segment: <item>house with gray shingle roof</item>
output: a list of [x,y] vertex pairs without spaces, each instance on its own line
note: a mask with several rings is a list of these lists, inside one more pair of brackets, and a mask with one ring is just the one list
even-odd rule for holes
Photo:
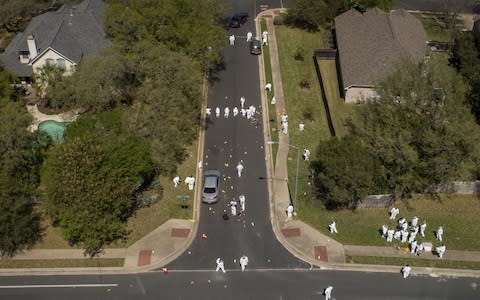
[[0,58],[5,68],[13,73],[26,82],[30,82],[35,71],[47,64],[54,64],[65,70],[66,75],[71,74],[82,58],[99,54],[100,50],[110,44],[103,29],[103,13],[107,4],[100,0],[86,0],[78,4],[66,4],[56,11],[51,11],[33,18],[24,32],[17,34]]
[[392,11],[388,13],[376,8],[368,10],[363,14],[355,9],[351,9],[335,18],[335,33],[337,42],[340,78],[344,98],[346,103],[353,103],[367,100],[377,97],[373,88],[376,83],[391,72],[396,64],[404,57],[419,62],[423,60],[428,50],[426,34],[420,21],[414,16],[402,9]]

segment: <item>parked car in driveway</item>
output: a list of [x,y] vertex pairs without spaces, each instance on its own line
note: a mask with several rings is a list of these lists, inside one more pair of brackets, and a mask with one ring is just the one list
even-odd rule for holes
[[261,48],[261,43],[260,41],[256,39],[252,39],[250,42],[250,53],[256,55],[260,55],[262,51]]
[[202,201],[206,203],[213,203],[217,202],[219,198],[220,180],[221,176],[219,171],[215,170],[209,170],[205,172],[204,171],[203,178],[202,197]]
[[234,15],[231,19],[229,26],[232,28],[238,28],[246,22],[248,18],[248,13],[246,12],[235,13]]

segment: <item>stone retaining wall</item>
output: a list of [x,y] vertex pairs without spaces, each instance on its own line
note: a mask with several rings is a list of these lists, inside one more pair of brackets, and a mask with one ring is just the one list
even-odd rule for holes
[[[466,181],[455,181],[449,184],[444,184],[433,186],[432,188],[425,191],[427,193],[443,193],[463,195],[480,195],[480,181],[464,182]],[[381,195],[369,195],[364,198],[359,204],[358,202],[357,208],[385,208],[390,206],[394,201],[393,195],[385,194]]]

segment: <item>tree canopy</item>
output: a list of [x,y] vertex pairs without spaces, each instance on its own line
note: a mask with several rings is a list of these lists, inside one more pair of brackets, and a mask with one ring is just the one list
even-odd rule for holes
[[41,231],[38,212],[34,211],[34,204],[33,200],[38,179],[38,165],[36,165],[35,153],[31,147],[35,137],[26,130],[31,120],[24,107],[4,97],[0,102],[0,212],[0,255],[11,256],[18,251],[27,248],[35,243],[40,237]]
[[312,166],[316,172],[314,182],[317,194],[324,203],[327,208],[334,209],[346,207],[354,207],[356,203],[372,192],[376,189],[380,191],[384,188],[383,175],[379,162],[361,142],[359,139],[353,136],[347,136],[341,139],[333,138],[320,144],[317,150],[317,160],[312,162]]
[[[346,0],[296,0],[288,11],[288,22],[298,27],[315,31],[324,26],[333,26],[333,21],[335,17],[349,9],[352,5],[352,1]],[[362,4],[368,7],[378,7],[385,10],[390,9],[392,5],[392,0],[357,0],[355,4]]]
[[108,244],[117,239],[126,237],[126,221],[135,209],[136,205],[134,194],[153,174],[148,144],[137,137],[131,135],[122,128],[119,113],[109,112],[93,116],[83,116],[67,128],[65,142],[54,146],[48,153],[47,159],[42,171],[42,182],[45,187],[45,198],[43,202],[44,208],[55,224],[60,225],[63,235],[72,244],[81,244],[85,249],[86,253],[92,256],[98,253],[104,245]]
[[458,60],[458,68],[465,81],[469,84],[470,88],[469,92],[467,94],[467,99],[471,107],[472,113],[475,115],[477,122],[480,122],[480,60],[477,48],[475,44],[475,38],[472,32],[461,32],[457,37],[455,42],[454,53],[455,56]]
[[148,40],[154,40],[164,45],[172,51],[185,54],[201,63],[210,62],[208,63],[218,62],[220,58],[217,51],[226,43],[225,34],[220,21],[223,14],[223,9],[217,0],[205,0],[201,1],[193,0],[164,0],[156,1],[134,0],[127,1],[119,0],[113,0],[110,4],[105,14],[105,27],[108,35],[127,52],[138,42]]
[[[380,186],[387,193],[392,193],[402,197],[415,192],[422,193],[432,185],[446,183],[455,180],[470,180],[474,177],[479,157],[479,146],[480,137],[478,128],[465,102],[466,87],[461,78],[444,60],[433,59],[426,64],[419,65],[406,61],[399,65],[394,72],[379,83],[377,91],[380,97],[376,100],[359,106],[354,117],[347,123],[349,132],[353,137],[358,138],[363,147],[371,154],[382,170],[371,174],[382,174],[382,180],[369,180],[369,188],[361,189],[370,193],[377,192]],[[341,154],[336,160],[342,160],[344,165],[354,159],[343,154],[348,152],[337,145],[337,152]],[[329,157],[320,157],[318,165],[328,164]],[[354,180],[345,178],[349,175],[344,173],[344,180],[353,186]],[[343,191],[351,197],[356,195],[345,187]],[[378,182],[385,183],[383,187]],[[346,148],[347,142],[343,142]]]

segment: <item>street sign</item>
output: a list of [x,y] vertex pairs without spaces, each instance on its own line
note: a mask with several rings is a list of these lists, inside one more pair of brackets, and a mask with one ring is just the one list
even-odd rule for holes
[[178,198],[181,202],[181,206],[182,208],[186,208],[189,206],[186,203],[186,202],[190,197],[189,195],[181,194],[182,195],[177,195],[177,200]]

